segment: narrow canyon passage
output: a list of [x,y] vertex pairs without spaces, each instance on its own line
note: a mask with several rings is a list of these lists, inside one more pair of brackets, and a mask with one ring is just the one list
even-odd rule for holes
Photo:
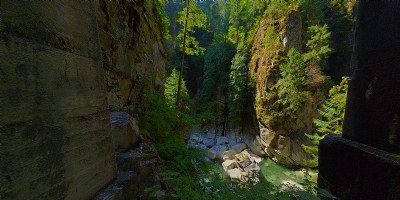
[[274,199],[290,200],[337,199],[367,199],[390,200],[400,199],[399,149],[400,73],[398,68],[400,49],[400,2],[391,0],[370,1],[346,0],[84,0],[38,1],[0,0],[0,200],[62,200],[194,199]]

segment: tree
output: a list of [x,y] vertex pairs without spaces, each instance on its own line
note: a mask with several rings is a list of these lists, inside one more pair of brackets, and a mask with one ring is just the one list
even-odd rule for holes
[[204,110],[211,113],[203,113],[204,116],[208,116],[212,115],[217,116],[216,125],[220,125],[219,123],[221,120],[223,131],[224,132],[227,125],[228,116],[229,112],[228,103],[228,92],[229,74],[229,70],[231,65],[231,61],[235,53],[235,49],[233,44],[227,41],[223,40],[216,40],[207,50],[205,54],[204,74],[203,87],[203,100],[206,105],[206,108],[212,108]]
[[313,120],[317,128],[317,132],[321,135],[326,135],[330,133],[341,134],[342,132],[342,128],[346,102],[346,97],[348,86],[349,77],[342,77],[342,80],[340,84],[332,87],[329,92],[329,97],[324,103],[321,110],[317,110],[321,116],[318,118]]
[[318,110],[320,117],[314,119],[313,121],[317,128],[315,134],[305,134],[311,141],[313,145],[309,146],[303,145],[303,149],[310,155],[312,159],[305,161],[312,165],[317,166],[318,162],[318,149],[319,141],[327,135],[331,133],[338,134],[342,134],[342,129],[345,110],[346,100],[348,85],[349,77],[342,77],[342,80],[340,84],[332,87],[329,92],[329,97],[322,106],[322,109]]
[[[201,47],[199,43],[193,35],[196,28],[206,28],[207,17],[194,0],[190,1],[191,0],[186,0],[189,6],[184,8],[183,10],[178,13],[178,17],[177,21],[181,24],[183,28],[179,32],[177,38],[180,42],[180,47],[183,52],[187,55],[200,55],[204,53],[205,49],[204,47]],[[185,33],[187,35],[186,42],[185,50],[183,50],[183,46],[184,46],[183,42]]]
[[328,29],[328,24],[327,26],[326,24],[322,26],[318,25],[308,27],[308,33],[310,36],[310,41],[309,39],[306,45],[309,49],[309,50],[304,56],[305,61],[318,62],[325,59],[329,57],[330,52],[332,51],[329,45],[330,37],[331,37],[331,33]]
[[204,56],[205,61],[204,66],[203,94],[204,101],[211,100],[216,94],[216,92],[223,94],[226,94],[227,92],[229,77],[229,71],[231,64],[232,59],[235,53],[235,49],[233,44],[227,41],[215,41],[207,50]]
[[[179,72],[175,69],[173,69],[172,72],[169,77],[168,77],[164,86],[165,88],[164,94],[166,101],[167,99],[168,104],[173,105],[176,103],[177,94],[178,92],[179,76]],[[186,84],[184,80],[182,80],[181,85],[182,90],[181,91],[181,100],[182,104],[188,106],[189,96],[185,83]]]
[[[181,97],[180,99],[182,87],[181,86],[182,78],[184,68],[185,54],[192,55],[196,55],[203,54],[206,48],[201,47],[194,37],[190,36],[189,32],[190,33],[194,33],[194,27],[204,28],[207,18],[203,11],[200,9],[195,1],[190,5],[190,0],[186,0],[187,6],[179,13],[179,17],[177,21],[183,25],[183,30],[178,34],[177,38],[183,40],[180,46],[182,50],[182,57],[181,61],[180,72],[176,102],[175,102],[178,107],[180,105]],[[190,11],[193,13],[189,15]]]
[[229,82],[229,107],[230,119],[234,121],[234,122],[239,121],[243,122],[244,114],[248,111],[248,107],[251,103],[248,102],[251,94],[251,89],[249,85],[249,81],[247,65],[249,58],[248,52],[248,48],[244,44],[244,42],[241,42],[238,47],[237,53],[232,60],[232,64],[230,69]]
[[293,114],[301,107],[305,100],[306,79],[305,68],[306,66],[301,54],[296,48],[292,48],[287,52],[287,57],[281,65],[280,63],[279,69],[281,77],[278,82],[278,94],[279,98],[278,103],[283,105],[285,110],[284,114]]

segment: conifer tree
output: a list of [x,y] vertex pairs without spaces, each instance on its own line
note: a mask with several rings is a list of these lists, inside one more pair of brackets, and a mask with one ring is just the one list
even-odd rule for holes
[[[178,91],[179,77],[179,72],[175,69],[173,69],[171,74],[170,75],[167,79],[165,84],[164,85],[165,89],[164,94],[165,98],[170,105],[174,105],[176,101]],[[181,99],[182,105],[188,106],[189,96],[185,83],[186,84],[184,80],[182,80],[181,85]]]
[[306,66],[301,54],[297,49],[291,48],[288,52],[284,62],[279,67],[281,77],[278,82],[278,94],[279,98],[278,103],[282,104],[284,108],[283,114],[293,114],[301,107],[305,100],[306,79],[305,68]]
[[342,80],[340,84],[332,87],[329,92],[329,98],[325,101],[320,110],[318,110],[320,117],[314,119],[313,121],[317,128],[315,134],[306,134],[313,144],[312,146],[307,146],[303,145],[303,149],[311,156],[312,160],[307,160],[305,161],[316,167],[318,163],[318,149],[319,141],[327,135],[331,133],[338,134],[342,134],[342,129],[345,110],[346,100],[348,85],[349,77],[342,77]]

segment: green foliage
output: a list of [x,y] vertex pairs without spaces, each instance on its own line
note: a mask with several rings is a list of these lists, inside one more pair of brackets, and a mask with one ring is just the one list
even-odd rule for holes
[[298,1],[296,0],[270,0],[266,12],[270,15],[275,19],[278,19],[285,15],[291,10],[297,6],[298,6]]
[[185,26],[187,9],[189,9],[189,16],[187,20],[187,27],[186,46],[185,53],[188,55],[201,55],[205,52],[205,48],[200,46],[200,44],[193,35],[195,32],[195,28],[204,28],[206,27],[207,17],[203,11],[201,10],[196,1],[191,1],[189,5],[189,8],[185,7],[182,11],[179,12],[179,15],[177,21],[181,24],[182,28],[179,32],[177,38],[180,42],[180,47],[182,51],[183,49],[184,27]]
[[[164,86],[165,88],[164,95],[170,106],[171,106],[175,105],[177,96],[179,80],[179,72],[175,69],[173,69],[171,74],[170,75],[166,80],[166,82]],[[186,86],[186,82],[182,79],[181,86],[181,104],[185,110],[188,110],[189,102],[189,95]]]
[[325,12],[324,11],[327,5],[328,1],[326,0],[302,0],[301,4],[301,8],[303,16],[307,19],[307,24],[309,25],[313,25],[317,24],[323,20],[325,16]]
[[322,135],[326,135],[330,133],[341,134],[342,132],[342,128],[346,102],[346,97],[348,86],[349,77],[343,77],[340,84],[333,87],[329,92],[329,97],[322,106],[322,109],[317,111],[321,115],[319,119],[315,119],[314,122],[317,127],[317,132]]
[[169,18],[164,10],[166,6],[166,4],[165,0],[156,0],[154,9],[155,9],[155,14],[156,12],[158,16],[161,24],[161,31],[163,36],[165,40],[171,40],[172,38],[169,32],[169,26],[170,22]]
[[311,141],[313,145],[311,146],[307,146],[303,145],[303,149],[313,158],[306,161],[317,167],[318,161],[318,149],[319,141],[327,135],[331,133],[340,134],[342,133],[342,129],[345,110],[346,100],[348,85],[349,77],[343,77],[341,82],[339,85],[333,86],[329,92],[329,97],[322,106],[322,109],[318,110],[320,117],[313,120],[313,121],[317,128],[315,134],[306,134]]
[[284,106],[284,114],[292,114],[296,112],[303,104],[305,100],[306,79],[305,68],[305,64],[299,51],[292,47],[288,52],[287,57],[280,65],[279,69],[281,77],[278,82],[278,94],[279,98],[278,102]]
[[168,138],[175,138],[173,137],[183,138],[186,131],[190,130],[195,123],[195,119],[189,114],[187,112],[183,112],[177,109],[175,105],[171,105],[168,100],[163,97],[152,94],[144,94],[144,105],[143,107],[144,111],[141,117],[140,124],[141,132],[143,136],[153,141],[157,142],[162,141]]
[[328,28],[328,25],[324,24],[326,25],[320,26],[321,25],[310,26],[308,29],[308,33],[310,36],[310,40],[308,40],[307,44],[306,44],[309,49],[309,53],[308,51],[304,56],[304,59],[308,61],[318,62],[325,59],[329,57],[330,52],[332,51],[329,45],[331,34]]
[[229,71],[232,59],[235,53],[235,49],[233,45],[229,42],[223,41],[215,41],[207,50],[204,56],[205,61],[204,66],[203,94],[205,101],[210,100],[218,93],[226,94],[229,78]]
[[171,167],[171,169],[177,172],[185,174],[189,174],[196,170],[194,164],[194,160],[197,159],[203,158],[204,155],[205,154],[198,150],[191,150],[187,148],[185,143],[181,140],[177,138],[171,137],[160,143],[155,144],[159,154],[159,155],[164,161],[166,165]]
[[232,61],[232,64],[230,69],[229,82],[229,107],[230,119],[234,121],[242,121],[243,114],[247,112],[252,105],[249,105],[252,103],[250,98],[251,96],[251,90],[247,64],[249,59],[248,50],[243,43],[239,44],[238,50]]
[[199,117],[202,121],[203,124],[209,125],[213,125],[216,127],[224,122],[224,111],[225,105],[222,103],[216,100],[211,100],[213,101],[207,101],[201,104],[200,109],[201,107],[201,112]]

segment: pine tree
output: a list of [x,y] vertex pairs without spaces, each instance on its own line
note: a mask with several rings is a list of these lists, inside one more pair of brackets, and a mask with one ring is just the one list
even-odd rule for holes
[[195,28],[205,28],[206,26],[207,21],[207,17],[203,11],[201,10],[196,1],[192,0],[191,2],[190,0],[189,8],[186,7],[181,11],[177,14],[179,15],[177,21],[178,22],[182,25],[183,29],[178,32],[177,38],[180,42],[180,47],[182,51],[183,49],[183,41],[185,33],[184,27],[185,29],[186,19],[187,9],[189,9],[189,15],[188,15],[186,31],[187,33],[185,53],[187,55],[201,55],[205,52],[205,48],[200,46],[200,44],[193,35],[195,32]]
[[313,121],[317,128],[315,134],[305,134],[311,141],[313,145],[311,146],[307,146],[303,145],[303,149],[313,158],[305,161],[314,166],[317,166],[318,162],[318,149],[319,141],[327,135],[331,133],[338,134],[342,134],[342,129],[345,110],[346,100],[348,85],[349,77],[343,77],[341,82],[339,85],[333,86],[329,92],[329,97],[322,106],[322,109],[318,110],[320,117],[313,120]]
[[340,84],[333,87],[329,92],[329,97],[322,106],[322,109],[317,111],[321,115],[319,119],[315,119],[314,122],[317,127],[317,132],[322,135],[326,135],[330,133],[341,134],[342,132],[342,128],[345,109],[346,99],[346,94],[348,86],[349,77],[343,77]]
[[[169,77],[168,77],[164,86],[165,88],[164,95],[169,105],[174,105],[176,101],[178,89],[179,79],[179,73],[177,70],[173,69],[172,72]],[[182,90],[181,93],[181,101],[183,106],[188,106],[189,96],[186,86],[186,84],[184,80],[182,80],[181,85]]]
[[308,33],[310,36],[310,41],[309,39],[306,45],[309,49],[311,51],[307,52],[304,56],[304,59],[307,61],[318,62],[327,58],[332,50],[331,49],[329,45],[329,42],[331,37],[331,33],[329,30],[327,25],[326,24],[322,26],[318,25],[308,27]]
[[237,52],[232,61],[232,64],[230,69],[229,82],[229,105],[230,119],[234,121],[243,121],[244,113],[248,110],[246,106],[247,106],[250,96],[251,92],[250,90],[248,73],[247,64],[249,59],[248,50],[242,42],[238,46]]

